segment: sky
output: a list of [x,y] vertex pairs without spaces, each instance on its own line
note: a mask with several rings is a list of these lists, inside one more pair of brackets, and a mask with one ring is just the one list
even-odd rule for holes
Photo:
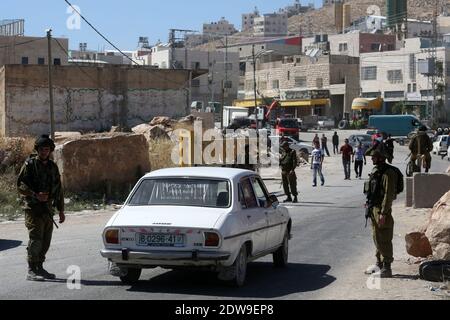
[[[222,17],[235,24],[235,28],[241,29],[241,13],[251,13],[257,5],[261,13],[271,13],[294,2],[294,0],[221,0],[172,0],[168,1],[154,0],[130,0],[126,1],[110,0],[68,0],[74,5],[78,6],[82,14],[90,22],[113,43],[122,50],[136,50],[139,36],[149,37],[150,45],[160,40],[167,43],[169,28],[197,30],[201,32],[203,23],[217,21]],[[64,0],[16,0],[12,1],[0,0],[1,19],[25,19],[25,36],[45,36],[47,28],[52,28],[54,37],[64,37],[69,38],[69,49],[77,49],[80,42],[87,43],[90,50],[113,49],[82,20],[79,25],[77,15],[69,12],[69,7]],[[303,5],[314,1],[316,8],[321,6],[323,0],[300,0]]]

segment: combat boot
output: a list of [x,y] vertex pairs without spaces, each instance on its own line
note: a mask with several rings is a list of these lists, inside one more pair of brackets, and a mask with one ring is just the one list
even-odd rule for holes
[[295,196],[294,197],[293,203],[298,203],[298,198],[299,197]]
[[35,263],[33,263],[29,262],[28,265],[29,265],[26,280],[31,281],[45,281],[45,278],[37,272],[37,267]]
[[56,275],[50,273],[43,268],[43,263],[38,263],[37,266],[37,273],[45,279],[52,280],[54,280],[56,277]]
[[383,267],[380,272],[380,277],[383,278],[392,278],[392,276],[391,263],[386,263],[386,261],[383,265]]
[[283,202],[286,203],[291,203],[293,201],[291,197],[292,196],[288,196],[288,198]]

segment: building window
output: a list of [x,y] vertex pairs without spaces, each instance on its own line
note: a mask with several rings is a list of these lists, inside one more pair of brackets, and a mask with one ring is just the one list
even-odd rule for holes
[[272,83],[272,88],[275,89],[279,89],[279,80],[273,80]]
[[413,85],[413,90],[411,91],[416,92],[417,92],[417,85],[415,82]]
[[28,57],[22,57],[22,61],[21,64],[24,65],[28,65],[29,64],[29,60]]
[[409,84],[408,83],[407,88],[408,93],[411,93],[411,84]]
[[348,44],[346,43],[340,43],[339,46],[339,52],[347,52],[348,50]]
[[386,99],[393,98],[404,98],[405,96],[404,91],[386,91],[385,94],[384,93]]
[[301,77],[295,77],[295,87],[299,87],[302,88],[307,87],[307,77],[305,76]]
[[387,78],[390,83],[392,84],[399,83],[403,83],[403,79],[402,70],[388,70],[387,74]]
[[287,71],[287,80],[290,81],[290,71]]
[[380,51],[381,51],[382,46],[381,45],[380,43],[372,43],[371,46],[371,51],[375,52]]
[[191,62],[191,68],[192,70],[196,70],[200,69],[200,62]]
[[197,87],[196,88],[200,87],[200,80],[198,79],[193,79],[191,83],[192,88],[193,87]]
[[432,90],[420,90],[420,92],[421,96],[428,97],[433,96],[433,94]]
[[229,80],[228,81],[224,81],[224,88],[227,89],[232,89],[233,87],[233,82]]
[[54,65],[61,65],[61,59],[59,58],[55,58],[54,61]]
[[44,65],[45,63],[45,58],[38,58],[38,65]]
[[388,44],[387,46],[387,50],[390,51],[394,51],[395,49],[395,45],[393,44]]
[[323,88],[323,78],[317,78],[316,81],[316,87],[319,88]]
[[409,59],[409,72],[410,80],[415,80],[416,78],[416,59],[415,54],[410,54]]
[[301,62],[301,58],[297,57],[296,59],[296,63],[299,64]]
[[267,90],[267,82],[265,81],[260,81],[259,84],[259,89],[262,90]]
[[362,67],[361,70],[361,80],[377,80],[377,67],[375,66],[371,66],[369,67]]
[[254,82],[251,80],[246,80],[245,83],[245,91],[249,91],[253,90],[254,86]]

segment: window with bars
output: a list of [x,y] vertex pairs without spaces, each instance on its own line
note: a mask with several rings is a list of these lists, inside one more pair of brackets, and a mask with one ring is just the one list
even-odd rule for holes
[[387,73],[387,78],[389,82],[393,84],[396,83],[403,83],[403,77],[402,70],[388,70]]
[[416,59],[415,54],[410,54],[409,59],[409,75],[411,80],[415,80],[416,78]]
[[305,76],[301,76],[303,77],[295,77],[295,86],[298,87],[307,87],[307,77]]
[[272,83],[272,89],[279,89],[279,80],[273,80]]
[[377,67],[375,66],[371,66],[369,67],[362,67],[361,70],[361,80],[377,80]]
[[348,51],[348,44],[346,43],[340,43],[339,46],[339,52],[344,52]]

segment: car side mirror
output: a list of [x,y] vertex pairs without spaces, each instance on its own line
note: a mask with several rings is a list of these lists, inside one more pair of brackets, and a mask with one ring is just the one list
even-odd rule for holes
[[271,204],[274,209],[278,207],[279,206],[279,202],[278,198],[274,195],[270,195],[269,200]]

